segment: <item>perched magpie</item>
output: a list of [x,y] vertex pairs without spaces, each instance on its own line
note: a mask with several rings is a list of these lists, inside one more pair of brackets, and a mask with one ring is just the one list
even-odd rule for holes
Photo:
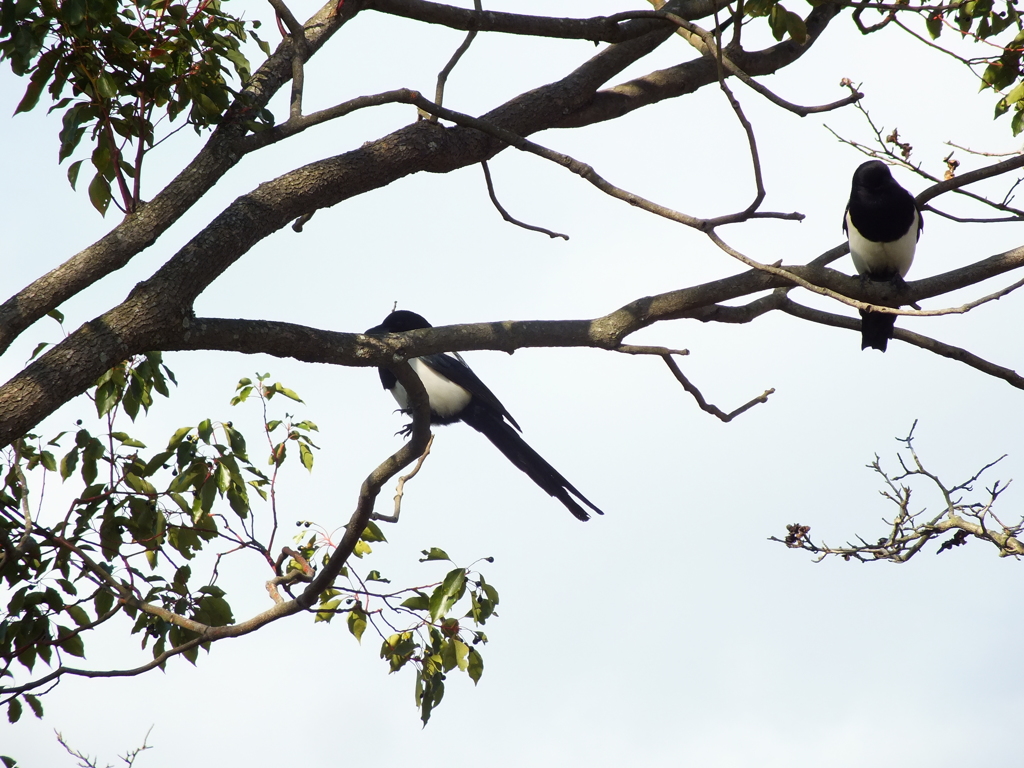
[[[873,160],[861,164],[853,175],[851,194],[844,218],[843,228],[848,237],[851,256],[857,271],[864,279],[902,281],[912,263],[915,251],[923,226],[923,220],[913,196],[893,179],[888,167],[881,161]],[[862,349],[870,347],[884,352],[893,333],[896,315],[861,310],[862,324]]]
[[[491,391],[472,371],[458,353],[428,355],[408,360],[409,364],[420,378],[428,395],[431,423],[441,425],[462,421],[485,435],[510,461],[550,495],[558,499],[578,520],[587,521],[591,515],[575,500],[577,499],[598,514],[604,514],[525,442],[518,432],[521,428]],[[421,315],[405,310],[393,311],[380,325],[367,329],[366,334],[396,333],[432,327]],[[379,374],[383,387],[391,393],[403,410],[408,410],[410,405],[407,392],[390,370],[380,367]]]

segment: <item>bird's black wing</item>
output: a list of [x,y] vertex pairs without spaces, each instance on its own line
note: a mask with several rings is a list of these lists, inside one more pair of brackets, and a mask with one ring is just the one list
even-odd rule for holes
[[455,357],[441,353],[424,356],[420,358],[424,363],[438,373],[469,392],[473,397],[474,402],[484,405],[496,415],[505,419],[517,430],[522,431],[520,426],[497,398],[460,357]]

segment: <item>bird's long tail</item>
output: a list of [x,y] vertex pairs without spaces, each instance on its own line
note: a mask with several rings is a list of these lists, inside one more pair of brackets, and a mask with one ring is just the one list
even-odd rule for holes
[[488,411],[470,406],[461,416],[463,421],[486,436],[513,464],[526,474],[540,487],[550,495],[558,499],[578,520],[587,521],[591,515],[575,500],[578,499],[597,514],[604,514],[533,449],[524,440],[512,427],[499,417]]
[[861,310],[862,326],[862,350],[870,347],[885,352],[887,348],[887,342],[893,335],[896,315],[886,313],[872,312]]

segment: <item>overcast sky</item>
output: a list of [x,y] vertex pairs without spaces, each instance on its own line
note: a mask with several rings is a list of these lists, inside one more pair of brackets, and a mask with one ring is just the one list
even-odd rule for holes
[[[466,357],[522,426],[527,440],[607,515],[581,524],[464,424],[440,428],[425,468],[406,488],[402,519],[365,564],[406,585],[441,579],[444,565],[416,563],[419,550],[440,545],[461,564],[492,555],[484,573],[501,593],[500,617],[488,623],[481,684],[450,674],[446,698],[424,730],[413,702],[413,670],[389,676],[372,629],[358,645],[340,621],[327,627],[301,615],[215,647],[195,668],[180,658],[138,679],[66,681],[43,700],[47,717],[0,725],[0,751],[30,766],[74,765],[55,742],[53,730],[105,765],[152,733],[137,766],[305,764],[553,766],[1018,766],[1023,695],[1015,683],[1021,633],[1021,565],[976,542],[936,557],[935,545],[906,565],[823,562],[766,540],[798,521],[828,543],[883,536],[892,513],[868,464],[876,453],[894,469],[898,442],[918,419],[917,448],[926,466],[953,485],[1004,453],[1010,454],[979,486],[1016,477],[1022,464],[1020,392],[964,366],[894,340],[886,354],[860,350],[859,334],[768,315],[747,326],[664,323],[629,340],[690,349],[681,367],[708,399],[728,411],[772,386],[771,400],[726,425],[698,409],[660,361],[591,350],[529,350]],[[339,331],[360,331],[381,321],[395,301],[435,323],[596,317],[638,298],[733,274],[743,269],[700,234],[615,201],[560,167],[509,149],[490,164],[500,198],[514,217],[570,234],[568,243],[505,224],[490,204],[478,166],[441,176],[423,173],[317,214],[300,235],[286,228],[259,244],[199,298],[199,315],[276,319]],[[219,353],[173,353],[166,357],[181,386],[129,431],[156,447],[178,427],[208,418],[234,421],[258,445],[259,408],[228,406],[237,379],[267,371],[305,398],[271,405],[320,425],[316,470],[288,469],[277,492],[282,517],[337,527],[349,518],[362,478],[398,445],[401,418],[373,372]],[[940,176],[948,141],[999,153],[1021,148],[968,71],[894,30],[863,38],[846,16],[792,70],[762,81],[789,101],[812,105],[842,98],[841,77],[862,84],[874,120],[914,144],[914,158]],[[741,209],[754,194],[743,131],[719,90],[707,88],[604,125],[532,137],[590,164],[613,183],[678,210],[706,216]],[[804,222],[764,222],[726,228],[725,239],[761,262],[803,263],[838,244],[851,173],[864,158],[825,130],[868,142],[869,127],[854,109],[799,119],[737,84],[733,86],[758,134],[768,193],[766,209],[805,212]],[[5,297],[96,240],[118,221],[115,210],[102,220],[56,163],[60,122],[41,108],[3,123],[0,283]],[[413,107],[394,105],[355,114],[248,157],[153,247],[64,307],[69,331],[120,300],[235,197],[294,167],[356,147],[413,121]],[[463,35],[365,12],[331,41],[307,71],[306,110],[405,85],[426,92]],[[448,82],[446,105],[480,114],[523,90],[557,79],[595,53],[591,44],[482,34]],[[898,320],[900,325],[969,349],[1004,366],[1021,366],[1017,294],[963,316]],[[937,274],[1022,244],[1020,225],[958,225],[929,216],[909,280]],[[237,555],[221,566],[238,620],[267,608],[266,571],[254,556]],[[143,197],[151,197],[199,148],[187,129],[152,154]],[[150,658],[133,636],[122,642],[88,639],[91,667],[131,667]],[[496,3],[493,8],[579,17],[623,10],[616,2]],[[38,342],[59,340],[56,322],[34,325],[0,362],[0,381],[16,373]],[[684,41],[673,39],[615,82],[692,57]],[[92,404],[80,399],[36,430],[51,435],[90,415]],[[12,112],[27,83],[0,73],[0,104]],[[959,304],[1013,281],[1009,276],[925,306]],[[936,492],[919,483],[912,508],[939,510]],[[1021,494],[1013,486],[1002,498],[1003,518],[1016,519]],[[924,180],[898,170],[896,179],[917,194]],[[838,312],[843,308],[795,291],[794,298]],[[982,213],[942,197],[938,204],[964,214]],[[292,6],[305,19],[317,6],[305,0]],[[965,171],[984,162],[958,151]],[[985,188],[1001,196],[1006,180]],[[852,273],[848,256],[833,266]]]

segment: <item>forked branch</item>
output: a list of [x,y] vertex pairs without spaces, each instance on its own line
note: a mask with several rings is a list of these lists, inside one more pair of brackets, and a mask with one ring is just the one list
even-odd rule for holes
[[[830,555],[863,562],[906,562],[920,552],[932,540],[951,533],[936,549],[937,555],[977,539],[995,547],[1000,557],[1024,557],[1024,542],[1021,538],[1024,527],[1024,517],[1010,524],[1004,523],[995,515],[994,504],[1010,484],[997,480],[974,499],[965,498],[984,474],[1005,457],[989,462],[966,480],[950,486],[924,466],[914,447],[913,427],[908,436],[900,440],[909,458],[898,453],[899,472],[891,473],[883,469],[877,455],[869,467],[883,479],[883,489],[880,494],[896,508],[891,521],[885,521],[889,528],[887,534],[870,543],[860,536],[842,546],[816,544],[810,537],[811,526],[798,524],[787,525],[787,534],[784,538],[770,537],[770,540],[813,553],[817,563]],[[924,478],[933,489],[937,490],[942,501],[941,510],[930,515],[925,508],[914,511],[911,507],[912,488],[907,482],[915,478]]]

